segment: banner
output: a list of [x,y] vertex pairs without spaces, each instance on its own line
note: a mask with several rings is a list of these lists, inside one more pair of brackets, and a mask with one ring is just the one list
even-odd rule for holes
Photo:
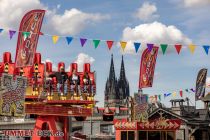
[[135,104],[134,109],[134,119],[137,121],[144,122],[148,121],[148,111],[147,113],[148,107],[147,96],[148,95],[144,94],[135,93],[134,95],[134,99],[135,103],[133,104]]
[[11,116],[24,116],[25,106],[25,93],[26,89],[27,81],[26,77],[16,76],[16,81],[13,81],[13,75],[3,74],[1,78],[0,91],[0,115]]
[[195,100],[199,100],[203,97],[205,96],[205,86],[207,73],[207,69],[204,68],[200,70],[197,76],[196,85],[196,91],[194,92],[196,92],[195,96]]
[[[39,36],[42,23],[45,12],[44,10],[33,10],[29,12],[23,17],[23,18],[20,24],[20,25],[17,44],[16,52],[15,63],[16,67],[21,67],[32,66],[34,61],[34,57],[36,50]],[[26,37],[23,33],[27,32],[31,34]]]
[[140,71],[139,85],[139,89],[148,87],[152,87],[154,73],[156,61],[157,56],[158,52],[158,47],[153,47],[151,51],[148,48],[144,50],[144,51],[141,58]]

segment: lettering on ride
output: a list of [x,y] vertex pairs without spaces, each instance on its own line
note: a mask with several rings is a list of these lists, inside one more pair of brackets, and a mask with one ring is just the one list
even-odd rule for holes
[[20,50],[20,55],[24,64],[28,64],[30,60],[31,57],[30,57],[33,53],[33,48],[34,50],[35,43],[37,39],[37,34],[36,30],[39,29],[36,27],[40,24],[38,24],[40,16],[42,15],[37,13],[34,16],[33,20],[28,24],[31,24],[29,28],[30,35],[25,39],[24,45],[21,51]]
[[146,67],[145,74],[143,74],[143,82],[146,83],[151,83],[152,81],[151,82],[152,78],[152,74],[154,69],[155,64],[154,66],[155,61],[155,57],[157,53],[157,50],[156,49],[152,49],[150,53],[148,53],[148,55],[146,57],[145,61],[143,61],[143,63]]
[[14,116],[23,116],[24,114],[24,107],[25,95],[25,91],[27,83],[27,79],[25,77],[17,76],[15,82],[12,75],[4,74],[3,74],[1,78],[1,82],[0,89],[1,89],[0,94],[0,115],[6,115],[11,116],[12,114],[12,112],[14,112]]

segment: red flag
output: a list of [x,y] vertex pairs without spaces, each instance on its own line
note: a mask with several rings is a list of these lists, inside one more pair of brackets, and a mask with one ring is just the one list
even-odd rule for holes
[[43,34],[40,30],[39,35],[44,35],[44,32]]
[[157,55],[158,53],[158,48],[160,47],[153,47],[151,51],[150,51],[147,47],[144,51],[141,58],[140,71],[139,85],[139,89],[148,87],[152,87],[153,80],[155,67]]
[[[23,31],[21,32],[19,32],[18,37],[15,61],[16,67],[20,67],[33,66],[34,60],[34,55],[35,55],[38,42],[38,39],[41,32],[40,31],[43,19],[45,12],[44,10],[33,10],[27,13],[26,13],[22,20],[20,24],[19,31]],[[22,33],[23,32],[30,32],[30,35],[26,38],[25,39]]]
[[180,91],[180,96],[183,97],[183,91]]
[[176,50],[178,54],[179,54],[182,47],[182,45],[175,45]]
[[109,49],[110,50],[113,44],[113,41],[106,41],[107,43],[107,45]]
[[155,101],[157,101],[157,95],[155,95]]

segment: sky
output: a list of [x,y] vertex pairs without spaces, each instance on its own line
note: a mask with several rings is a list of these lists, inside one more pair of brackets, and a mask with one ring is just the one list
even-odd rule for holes
[[[108,77],[111,58],[112,53],[114,56],[115,74],[119,77],[121,58],[123,54],[126,72],[126,76],[129,82],[131,95],[138,91],[138,86],[140,63],[142,51],[146,48],[146,43],[152,43],[158,46],[162,43],[169,44],[165,55],[163,55],[160,49],[157,59],[153,83],[153,87],[143,89],[143,93],[150,95],[162,94],[161,102],[168,106],[171,99],[181,98],[178,94],[179,91],[188,88],[195,88],[195,84],[198,71],[202,68],[210,69],[210,56],[205,54],[202,45],[210,45],[210,16],[208,15],[210,8],[210,0],[160,0],[162,1],[154,0],[143,1],[137,0],[122,0],[118,1],[108,0],[104,1],[100,0],[67,0],[42,0],[0,0],[0,28],[6,30],[0,34],[0,50],[1,54],[6,51],[10,51],[14,62],[17,39],[17,34],[10,40],[7,32],[9,29],[18,30],[21,19],[26,12],[35,9],[44,9],[46,12],[41,30],[45,35],[40,37],[37,49],[42,55],[42,61],[49,61],[53,62],[53,68],[56,69],[57,64],[62,61],[66,64],[67,71],[71,62],[78,62],[81,70],[83,63],[91,63],[91,70],[97,72],[97,94],[95,98],[100,102],[96,106],[103,106],[105,83]],[[188,93],[184,92],[183,98],[189,97],[191,100],[191,105],[195,105],[194,97],[194,93]],[[179,56],[176,52],[173,44],[182,44],[183,47]],[[194,54],[191,54],[187,46],[192,43],[197,45]],[[132,42],[141,42],[141,47],[136,54]],[[115,42],[111,50],[107,49],[106,40],[113,40]],[[80,46],[79,38],[89,38],[84,47]],[[96,50],[93,44],[92,39],[98,39],[102,40]],[[176,97],[171,96],[164,99],[163,95],[170,92],[178,92]],[[70,45],[66,44],[65,36],[71,36],[74,38]],[[124,51],[122,51],[119,42],[124,41],[128,42]],[[52,39],[52,35],[58,35],[60,37],[57,43],[53,44]],[[198,101],[198,107],[203,107],[202,103]],[[210,82],[210,78],[207,78],[207,82]]]

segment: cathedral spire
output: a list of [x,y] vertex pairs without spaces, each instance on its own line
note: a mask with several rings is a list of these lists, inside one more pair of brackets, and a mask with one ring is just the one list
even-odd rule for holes
[[113,57],[113,53],[111,56],[111,62],[109,76],[109,80],[115,80],[115,73],[114,66]]
[[122,54],[121,67],[120,74],[120,78],[118,79],[122,80],[126,80],[125,72],[124,63],[123,56]]

